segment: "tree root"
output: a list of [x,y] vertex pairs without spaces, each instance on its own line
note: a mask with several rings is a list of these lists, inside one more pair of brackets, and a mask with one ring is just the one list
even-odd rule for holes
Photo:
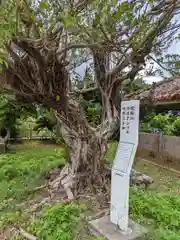
[[45,184],[40,186],[39,186],[33,189],[28,190],[28,193],[33,193],[46,188],[47,186],[47,184]]
[[[59,177],[57,177],[54,181],[50,183],[50,188],[58,192],[61,186],[65,191],[69,201],[71,202],[72,200],[76,198],[77,199],[79,195],[92,193],[92,195],[95,195],[103,193],[103,194],[107,195],[110,193],[111,175],[111,169],[110,167],[106,167],[95,173],[91,172],[86,172],[73,175],[69,165],[65,165],[65,166],[61,172]],[[130,177],[130,184],[133,185],[142,185],[146,188],[151,184],[154,182],[152,178],[144,174],[139,173],[132,169]]]
[[38,238],[31,234],[30,234],[23,229],[21,227],[18,231],[20,235],[21,235],[27,239],[28,240],[38,240]]
[[52,200],[48,197],[46,198],[45,198],[39,203],[33,205],[29,210],[29,212],[31,212],[32,213],[37,211],[41,209],[43,205],[51,201]]
[[70,201],[74,199],[74,195],[71,189],[73,188],[75,181],[74,182],[74,177],[73,175],[70,167],[69,164],[66,164],[60,173],[60,176],[54,180],[54,181],[49,184],[50,188],[53,190],[58,191],[61,185],[63,187],[66,193],[68,198]]
[[80,174],[73,175],[71,170],[70,170],[68,165],[66,165],[61,172],[59,177],[58,177],[53,181],[49,184],[50,190],[55,192],[60,190],[63,186],[63,188],[70,202],[79,196],[85,193],[86,193],[87,196],[90,192],[92,195],[97,194],[103,193],[105,194],[110,191],[110,179],[111,173],[106,169],[105,168],[100,171],[95,172],[97,173],[90,172],[78,173]]

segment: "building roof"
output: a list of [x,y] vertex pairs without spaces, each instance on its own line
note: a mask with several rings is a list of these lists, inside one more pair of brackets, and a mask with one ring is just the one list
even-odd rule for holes
[[155,89],[153,96],[155,102],[160,102],[175,101],[180,100],[180,77],[178,77],[174,79],[170,79],[169,81],[165,81],[163,82],[158,86]]
[[165,80],[158,83],[156,83],[148,89],[144,90],[142,89],[128,96],[128,98],[133,99],[146,100],[144,99],[152,98],[152,100],[155,105],[172,102],[176,102],[179,101],[180,103],[180,77],[175,77],[177,78],[165,79]]

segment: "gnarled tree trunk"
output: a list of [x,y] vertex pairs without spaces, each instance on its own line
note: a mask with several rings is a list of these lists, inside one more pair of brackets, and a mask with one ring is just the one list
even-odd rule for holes
[[[99,188],[99,190],[105,190],[106,186],[105,181],[106,181],[105,160],[104,162],[105,155],[107,148],[107,139],[100,130],[92,128],[88,123],[85,118],[81,109],[80,105],[74,105],[74,109],[70,109],[68,117],[66,121],[62,118],[62,114],[55,110],[55,114],[59,123],[61,127],[61,134],[68,148],[68,161],[61,173],[60,176],[53,184],[55,183],[55,187],[58,187],[59,183],[65,188],[67,194],[70,199],[74,197],[74,196],[88,188],[93,192],[97,190],[97,185]],[[73,119],[71,118],[70,114],[73,114]],[[71,191],[74,190],[74,192]]]

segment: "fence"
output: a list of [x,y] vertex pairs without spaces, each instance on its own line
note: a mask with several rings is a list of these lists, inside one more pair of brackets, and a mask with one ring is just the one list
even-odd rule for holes
[[[143,133],[141,132],[139,135],[139,144],[138,149],[141,150],[145,150],[152,151],[158,153],[165,153],[171,156],[176,158],[180,158],[180,137],[161,135],[163,134]],[[18,139],[26,139],[30,140],[43,139],[50,139],[54,138],[54,136],[52,132],[48,131],[42,131],[37,134],[37,132],[32,130],[25,130],[27,131],[22,131],[20,135],[19,134]]]
[[176,158],[180,158],[180,137],[170,136],[168,136],[160,134],[144,133],[140,133],[139,138],[139,144],[138,148],[147,150],[159,153],[165,153],[171,156]]
[[28,130],[25,130],[20,132],[20,134],[15,138],[18,139],[31,140],[46,139],[50,139],[54,138],[54,136],[52,132],[48,131],[40,131],[38,134],[37,131],[34,131],[31,129]]

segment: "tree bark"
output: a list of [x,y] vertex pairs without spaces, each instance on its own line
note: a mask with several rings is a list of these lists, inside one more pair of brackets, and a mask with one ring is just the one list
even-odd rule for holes
[[[107,150],[107,138],[105,138],[102,132],[98,131],[90,126],[87,122],[85,118],[82,118],[83,115],[78,115],[79,109],[74,107],[75,111],[77,111],[77,115],[73,114],[74,119],[71,121],[71,125],[66,121],[62,118],[62,114],[55,110],[55,115],[61,127],[60,126],[61,135],[65,142],[68,149],[68,159],[67,163],[61,172],[60,177],[53,182],[54,187],[58,187],[60,183],[65,189],[69,199],[73,199],[75,195],[85,191],[88,188],[90,191],[97,192],[97,186],[99,192],[102,188],[106,188],[105,184],[106,178],[105,162],[104,161],[105,153]],[[67,118],[70,119],[70,116]]]
[[[16,64],[10,65],[7,70],[7,82],[18,96],[21,96],[23,102],[25,100],[30,103],[34,102],[42,104],[49,109],[52,109],[60,126],[60,131],[63,139],[67,146],[69,155],[67,164],[63,169],[58,179],[51,185],[57,187],[61,184],[66,191],[69,198],[72,199],[77,194],[82,191],[84,192],[86,188],[90,188],[93,190],[100,190],[105,187],[105,182],[107,178],[105,176],[104,157],[107,147],[107,143],[109,136],[116,126],[116,119],[114,116],[116,112],[113,104],[111,101],[109,92],[104,91],[102,87],[103,94],[103,98],[105,105],[105,117],[99,127],[95,129],[90,126],[83,111],[80,100],[71,95],[71,87],[69,83],[69,73],[67,72],[65,60],[49,55],[46,49],[42,49],[43,52],[38,49],[32,44],[24,40],[15,39],[15,44],[28,54],[22,59],[15,53],[14,49],[9,49],[10,54],[14,56],[14,60]],[[106,82],[104,65],[100,67],[99,65],[95,67],[101,71],[99,78],[101,82],[100,87],[105,82]],[[102,64],[104,64],[104,53],[100,53],[97,57],[98,58],[97,62],[103,60]],[[31,68],[31,72],[27,70]],[[97,185],[99,189],[95,188]],[[43,57],[47,55],[47,58]]]

